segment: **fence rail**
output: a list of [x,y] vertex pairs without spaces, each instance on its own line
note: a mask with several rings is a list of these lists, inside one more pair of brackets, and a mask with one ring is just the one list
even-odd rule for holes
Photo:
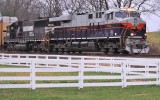
[[81,56],[49,55],[33,55],[25,54],[27,55],[21,54],[0,54],[0,64],[3,65],[13,65],[5,67],[5,66],[0,67],[0,88],[29,88],[34,89],[38,88],[57,87],[77,87],[81,88],[85,87],[108,86],[122,86],[123,88],[132,85],[160,85],[160,61],[159,59],[147,58],[125,58],[115,57],[117,58],[111,57]]

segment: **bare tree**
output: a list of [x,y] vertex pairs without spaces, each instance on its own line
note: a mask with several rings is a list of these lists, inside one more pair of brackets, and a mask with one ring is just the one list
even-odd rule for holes
[[36,18],[43,16],[41,17],[49,17],[60,16],[62,13],[62,7],[60,2],[62,1],[56,0],[44,0],[46,1],[38,0],[5,0],[2,2],[1,0],[0,4],[3,3],[0,10],[1,10],[3,15],[8,16],[14,16],[18,17],[19,20],[33,19]]
[[105,9],[107,10],[113,8],[120,8],[124,7],[129,8],[134,8],[138,10],[143,13],[143,12],[152,13],[157,12],[158,10],[158,6],[160,6],[156,3],[160,2],[159,0],[86,0],[86,9],[88,9],[94,11],[105,10]]
[[109,10],[109,5],[107,0],[104,0],[105,4],[107,10]]
[[65,11],[66,11],[70,14],[77,13],[75,12],[80,13],[86,11],[95,11],[108,10],[112,8],[119,7],[117,8],[125,7],[129,7],[134,8],[138,10],[143,13],[149,13],[156,14],[158,17],[159,13],[160,6],[160,1],[158,0],[0,0],[0,10],[2,13],[2,15],[9,16],[14,16],[18,17],[19,20],[34,19],[40,17],[57,17],[63,14],[61,13]]
[[[90,10],[95,11],[99,11],[104,10],[105,6],[105,5],[108,6],[108,1],[106,0],[86,0],[86,5],[87,3],[86,7]],[[109,9],[109,7],[107,7],[105,8]]]
[[72,14],[76,12],[79,13],[84,11],[82,10],[85,10],[84,4],[85,6],[85,0],[62,0],[64,10],[65,10],[70,14]]
[[21,20],[27,18],[28,20],[29,11],[28,13],[30,6],[31,2],[35,1],[33,0],[5,0],[1,9],[3,15],[8,16],[15,16],[19,18]]
[[62,10],[61,1],[59,0],[46,0],[42,2],[41,3],[41,7],[42,7],[41,11],[46,15],[43,16],[48,17],[57,17],[61,15],[62,15]]

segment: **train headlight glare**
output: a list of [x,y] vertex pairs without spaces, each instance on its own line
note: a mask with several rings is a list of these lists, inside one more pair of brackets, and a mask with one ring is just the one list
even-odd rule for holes
[[144,35],[145,36],[147,36],[146,32]]
[[115,33],[115,36],[117,36],[117,33]]
[[127,12],[137,11],[133,8],[121,8],[122,11],[129,11]]
[[131,33],[131,36],[134,36],[134,33]]

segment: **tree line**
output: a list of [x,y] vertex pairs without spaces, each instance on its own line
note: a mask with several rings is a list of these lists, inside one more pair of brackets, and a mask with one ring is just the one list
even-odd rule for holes
[[134,8],[138,10],[142,13],[150,14],[152,13],[157,15],[158,17],[158,12],[160,8],[159,3],[160,5],[160,1],[158,0],[1,0],[0,3],[0,10],[3,16],[14,16],[18,17],[19,20],[24,20],[35,19],[41,17],[56,17],[61,16],[64,12],[69,14],[85,12],[93,11],[97,11],[106,10],[117,7],[119,8],[124,7],[130,7]]

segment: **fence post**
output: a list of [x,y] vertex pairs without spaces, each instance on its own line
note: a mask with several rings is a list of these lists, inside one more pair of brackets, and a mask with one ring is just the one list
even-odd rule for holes
[[157,65],[158,69],[157,74],[158,75],[157,80],[157,85],[160,85],[160,61],[158,61],[158,67]]
[[81,65],[80,63],[81,67],[80,65],[79,76],[79,89],[83,89],[83,85],[84,79],[83,81],[84,73],[84,57],[81,57]]
[[[2,54],[2,58],[1,61],[2,61],[6,58],[4,58],[4,54]],[[1,64],[3,64],[5,63],[1,62]]]
[[99,72],[100,67],[99,64],[99,59],[100,58],[96,57],[96,69],[97,71],[95,72]]
[[71,60],[72,60],[71,56],[68,57],[69,63],[68,67],[71,68],[72,68],[71,64],[72,64]]
[[[57,55],[57,60],[59,61],[60,60],[60,56]],[[57,64],[57,68],[60,68],[60,64],[58,62]]]
[[[20,60],[20,55],[16,58]],[[20,65],[20,63],[17,64]]]
[[[46,60],[48,60],[48,56],[46,54],[45,59]],[[49,66],[48,62],[47,62],[45,67],[49,67]]]
[[30,67],[31,71],[30,75],[31,77],[31,81],[30,82],[32,91],[33,90],[37,89],[36,88],[36,85],[35,87],[36,83],[35,76],[36,78],[35,69],[35,64],[34,60],[32,61],[31,62]]
[[122,88],[123,88],[127,87],[126,82],[127,82],[126,75],[126,70],[127,66],[126,68],[127,64],[123,62],[122,63],[121,65],[122,69],[121,75],[122,77]]
[[13,58],[12,57],[12,55],[9,55],[9,59]]
[[[114,64],[112,62],[111,66],[112,70],[114,68]],[[111,62],[115,61],[113,60],[115,59],[111,58]],[[111,71],[112,74],[114,71]]]
[[[131,67],[129,63],[127,65],[127,69],[130,69]],[[131,59],[127,59],[127,62],[131,61]],[[127,71],[127,76],[129,73],[129,71]]]
[[150,67],[146,65],[145,66],[145,71],[146,69],[145,74],[148,75],[150,73],[146,70]]
[[4,54],[2,54],[2,59],[4,59]]

